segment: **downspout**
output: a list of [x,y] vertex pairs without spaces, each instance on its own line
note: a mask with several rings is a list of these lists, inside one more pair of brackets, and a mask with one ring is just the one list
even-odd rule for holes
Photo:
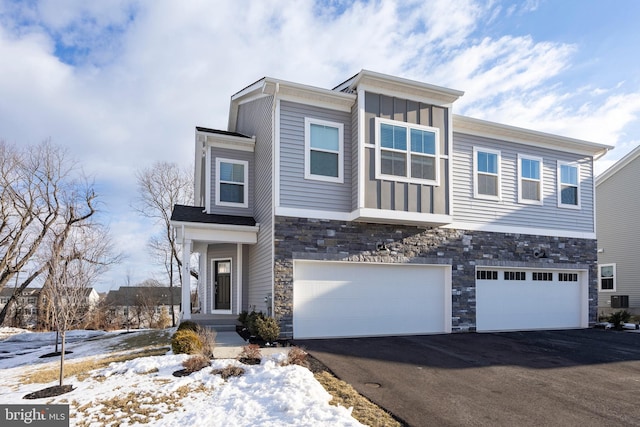
[[[267,306],[273,317],[275,318],[275,272],[275,247],[273,243],[275,238],[275,211],[276,203],[279,203],[280,180],[279,177],[280,168],[279,153],[280,144],[279,137],[280,133],[279,120],[279,116],[280,110],[278,96],[280,87],[280,83],[276,82],[273,96],[272,109],[272,118],[273,122],[272,127],[272,184],[275,187],[272,189],[271,222],[271,288],[270,298],[267,299]],[[276,152],[276,146],[278,149]]]

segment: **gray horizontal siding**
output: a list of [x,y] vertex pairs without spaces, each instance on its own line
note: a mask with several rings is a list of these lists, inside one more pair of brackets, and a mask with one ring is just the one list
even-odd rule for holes
[[[210,189],[211,193],[210,197],[211,209],[211,213],[228,215],[253,216],[254,200],[254,184],[255,180],[254,165],[254,156],[252,152],[211,147],[211,178]],[[235,160],[248,161],[248,208],[238,207],[216,206],[216,177],[217,173],[216,166],[216,158],[221,158]]]
[[[594,232],[593,210],[594,206],[593,193],[592,158],[569,153],[456,133],[454,131],[453,142],[453,187],[454,221],[505,226],[567,230],[578,232]],[[501,169],[502,201],[475,199],[473,191],[473,147],[479,147],[501,151]],[[543,206],[518,203],[517,154],[543,157]],[[580,210],[559,208],[557,204],[557,160],[569,162],[578,162],[580,166]]]
[[637,214],[640,210],[640,201],[637,186],[640,181],[640,156],[599,185],[596,190],[597,198],[597,229],[598,247],[603,250],[598,255],[598,263],[603,264],[616,263],[616,292],[601,292],[599,298],[599,307],[610,307],[610,295],[629,295],[629,305],[640,311],[640,262],[638,262],[638,243],[640,239],[640,229],[637,224]]
[[[351,212],[352,188],[352,182],[351,113],[336,111],[290,102],[281,101],[280,111],[280,206],[284,207],[347,212]],[[305,155],[304,141],[305,117],[330,121],[344,124],[344,183],[335,183],[304,179]]]

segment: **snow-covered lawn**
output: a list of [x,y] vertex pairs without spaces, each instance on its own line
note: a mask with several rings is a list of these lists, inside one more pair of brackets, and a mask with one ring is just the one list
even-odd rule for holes
[[[105,368],[94,370],[85,378],[68,377],[64,384],[71,384],[76,388],[71,392],[57,397],[34,400],[23,400],[26,394],[57,384],[56,380],[46,384],[24,384],[24,378],[32,372],[58,366],[60,358],[44,359],[38,357],[52,351],[55,334],[21,333],[0,341],[0,402],[7,404],[13,403],[70,404],[71,425],[86,426],[131,426],[135,425],[178,426],[360,426],[359,422],[352,418],[348,409],[329,405],[331,397],[317,381],[308,369],[294,365],[285,365],[286,355],[276,354],[263,358],[261,365],[248,366],[232,359],[213,359],[211,367],[184,377],[173,377],[173,372],[182,369],[182,363],[188,356],[171,354],[138,358],[124,362],[112,363]],[[109,349],[117,349],[119,343],[132,334],[109,333],[90,331],[72,331],[67,349],[73,352],[66,357],[68,364],[102,356]],[[211,371],[229,366],[241,366],[245,371],[243,375],[225,380]],[[0,336],[8,334],[6,328],[0,328]]]

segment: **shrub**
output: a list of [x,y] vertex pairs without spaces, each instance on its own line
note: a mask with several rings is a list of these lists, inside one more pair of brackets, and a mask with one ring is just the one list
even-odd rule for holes
[[182,365],[188,373],[192,373],[200,370],[210,365],[210,359],[202,354],[198,354],[191,357],[184,361]]
[[612,323],[614,328],[619,330],[622,329],[624,323],[628,322],[630,320],[631,314],[625,310],[623,310],[612,313],[609,318],[609,322]]
[[256,326],[257,319],[265,319],[265,315],[261,312],[257,312],[253,311],[247,315],[246,327],[248,328],[250,332],[253,336],[259,336]]
[[259,364],[261,360],[260,346],[256,344],[250,344],[243,347],[241,352],[237,359],[242,362],[248,364]]
[[307,353],[302,348],[298,347],[291,347],[287,355],[287,360],[286,364],[290,365],[293,364],[305,367],[307,366]]
[[177,329],[178,331],[183,330],[190,330],[196,332],[200,331],[200,325],[192,321],[188,320],[180,322],[180,323]]
[[239,314],[237,319],[242,325],[246,327],[249,314],[246,310],[244,311],[243,311]]
[[256,335],[260,337],[264,340],[268,342],[273,342],[277,340],[280,334],[280,328],[277,322],[274,318],[262,318],[258,317],[255,321]]
[[231,377],[238,377],[244,374],[245,372],[244,368],[231,365],[229,365],[222,369],[213,369],[212,374],[216,375],[220,375],[225,380]]
[[203,344],[198,334],[192,330],[186,329],[176,331],[172,337],[171,347],[174,354],[179,354],[183,353],[188,354],[196,354],[202,352]]
[[202,327],[197,332],[199,338],[202,343],[202,347],[201,354],[209,359],[213,358],[213,353],[215,346],[216,333],[213,329]]

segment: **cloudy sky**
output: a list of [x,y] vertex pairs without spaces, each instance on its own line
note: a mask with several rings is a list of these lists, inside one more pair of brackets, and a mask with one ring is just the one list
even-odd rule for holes
[[405,1],[175,0],[0,0],[0,139],[20,145],[35,144],[49,138],[56,144],[66,146],[94,181],[104,203],[103,216],[126,260],[103,280],[100,291],[124,285],[127,275],[134,284],[150,277],[161,279],[161,270],[145,257],[145,246],[153,230],[129,208],[135,193],[135,171],[158,161],[172,161],[190,167],[193,161],[194,126],[226,129],[230,95],[265,75],[330,89],[364,68],[465,91],[465,95],[454,105],[455,113],[612,145],[617,147],[596,165],[599,173],[640,143],[640,2],[629,0],[496,1],[430,0]]

